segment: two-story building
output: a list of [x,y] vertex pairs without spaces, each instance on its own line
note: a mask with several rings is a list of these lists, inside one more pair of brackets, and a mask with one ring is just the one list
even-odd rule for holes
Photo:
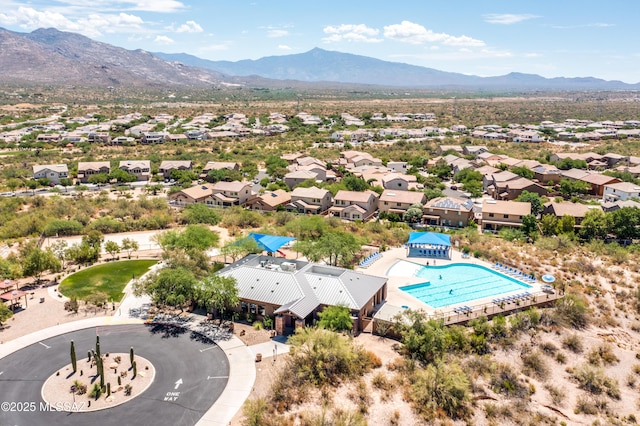
[[213,205],[223,207],[229,207],[237,205],[242,206],[253,196],[251,186],[246,182],[235,181],[231,182],[219,181],[212,186],[212,193]]
[[281,189],[279,189],[272,191],[267,191],[248,200],[245,205],[247,209],[265,212],[272,212],[280,210],[285,210],[285,206],[291,202],[291,196],[289,192]]
[[439,197],[428,201],[424,206],[423,213],[423,221],[427,224],[436,226],[459,227],[466,227],[474,219],[473,204],[472,200],[465,200],[449,197]]
[[180,206],[198,203],[205,204],[209,206],[213,206],[212,191],[212,185],[208,184],[199,185],[183,189],[168,196],[170,203]]
[[425,194],[423,192],[413,191],[392,190],[388,189],[381,194],[378,204],[378,208],[380,212],[391,213],[402,215],[414,204],[419,204],[424,205],[427,199]]
[[325,189],[317,188],[316,186],[308,188],[296,187],[291,193],[291,202],[286,206],[286,210],[300,213],[311,214],[319,214],[325,212],[332,206],[332,197],[330,192]]
[[89,178],[93,175],[99,174],[103,174],[108,175],[110,172],[110,161],[101,161],[99,162],[79,162],[78,165],[77,178],[80,182],[85,183],[89,183]]
[[333,205],[329,210],[330,213],[341,218],[341,219],[354,221],[357,220],[367,220],[377,211],[379,195],[371,190],[362,192],[341,190],[334,197]]
[[151,173],[150,160],[122,160],[119,164],[119,168],[137,177],[137,181],[149,181]]
[[481,225],[483,230],[492,231],[496,232],[503,227],[507,227],[518,228],[522,226],[522,221],[523,217],[531,214],[531,204],[527,202],[522,202],[495,200],[484,199],[482,207]]
[[630,182],[619,182],[615,183],[605,184],[603,190],[603,202],[609,202],[624,201],[633,199],[640,200],[640,185],[637,185]]
[[55,184],[59,183],[61,179],[69,177],[69,173],[68,168],[66,164],[52,164],[48,165],[33,165],[33,179],[37,180],[45,178],[51,182]]
[[164,179],[170,179],[172,170],[192,170],[193,166],[191,160],[163,160],[160,165],[159,170],[159,174],[161,174]]

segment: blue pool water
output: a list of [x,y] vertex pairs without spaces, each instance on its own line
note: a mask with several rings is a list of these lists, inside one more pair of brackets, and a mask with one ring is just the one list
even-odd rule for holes
[[511,277],[501,274],[483,266],[470,264],[451,264],[444,266],[426,266],[420,269],[414,274],[417,277],[426,279],[423,283],[400,287],[400,289],[428,305],[435,308],[461,304],[478,299],[498,296],[512,292],[524,291],[532,287]]

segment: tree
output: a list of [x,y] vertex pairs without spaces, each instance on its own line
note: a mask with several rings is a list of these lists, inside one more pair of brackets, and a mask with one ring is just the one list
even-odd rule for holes
[[128,238],[124,238],[121,243],[121,250],[125,251],[127,254],[129,260],[131,257],[131,253],[138,250],[139,249],[139,245],[135,240]]
[[515,201],[522,202],[529,202],[531,205],[531,214],[537,217],[540,213],[541,214],[544,208],[543,202],[539,194],[534,192],[530,192],[525,190],[517,197]]
[[73,186],[73,179],[69,178],[62,178],[59,180],[59,184],[63,186],[65,188],[65,192],[68,192],[68,188],[69,186]]
[[64,240],[57,240],[49,247],[50,249],[58,259],[61,263],[61,269],[64,270],[65,268],[65,262],[67,259],[67,251],[68,243]]
[[104,173],[97,173],[99,174],[94,174],[88,177],[88,183],[95,184],[104,184],[108,183],[110,178],[108,174]]
[[328,306],[324,308],[322,312],[318,313],[320,319],[318,323],[319,327],[338,332],[352,330],[353,326],[353,321],[350,310],[347,306],[338,305],[336,306]]
[[410,223],[417,223],[421,221],[423,213],[423,204],[417,203],[410,206],[405,212],[403,216],[403,221]]
[[105,243],[105,251],[111,255],[113,260],[116,256],[121,250],[121,248],[116,241],[110,240]]
[[326,233],[316,240],[305,240],[299,241],[294,245],[293,249],[302,253],[313,261],[318,261],[324,259],[331,265],[347,265],[352,261],[354,256],[361,248],[362,242],[357,237],[350,233],[336,230]]
[[151,296],[154,303],[163,306],[179,307],[182,311],[186,304],[196,300],[196,290],[198,283],[193,273],[189,270],[180,267],[175,269],[171,268],[163,268],[157,274],[150,276],[145,280],[138,280],[134,285],[134,290],[136,294],[140,294],[145,293]]
[[447,161],[441,159],[428,171],[437,176],[441,179],[448,179],[451,175],[452,169],[450,165],[445,162]]
[[568,215],[564,215],[558,220],[557,229],[557,234],[573,234],[575,231],[575,217]]
[[238,305],[239,301],[238,291],[236,279],[232,277],[227,277],[219,275],[210,275],[199,283],[198,294],[197,300],[200,304],[205,306],[207,310],[215,310],[220,311],[223,317],[227,309]]
[[164,250],[181,249],[187,251],[194,250],[205,251],[212,247],[214,247],[218,244],[219,238],[218,234],[201,225],[188,225],[182,232],[174,231],[168,231],[158,235],[157,240]]
[[2,326],[3,322],[12,317],[13,316],[13,312],[4,303],[0,303],[0,327]]
[[204,204],[199,203],[195,203],[186,206],[182,212],[182,222],[189,224],[198,224],[217,225],[220,221],[220,215],[214,210]]
[[606,220],[604,212],[600,209],[592,209],[587,212],[581,224],[581,228],[578,235],[583,239],[590,241],[594,238],[604,238],[606,235]]
[[58,272],[61,270],[61,263],[60,261],[51,250],[43,250],[34,245],[29,245],[21,252],[22,258],[23,272],[25,276],[34,276],[36,279],[36,283],[40,281],[42,275],[45,271]]
[[561,193],[566,197],[570,198],[575,195],[584,194],[591,189],[591,185],[586,182],[578,180],[566,179],[561,179],[559,188]]
[[124,183],[133,182],[137,180],[137,178],[135,175],[131,174],[124,170],[119,168],[117,169],[112,170],[109,176],[110,180],[115,180],[120,183]]
[[45,227],[43,231],[45,235],[50,236],[62,236],[79,235],[83,229],[83,225],[79,222],[75,220],[56,219],[54,218],[49,221]]
[[632,207],[625,207],[606,214],[606,222],[608,231],[613,234],[619,239],[635,239],[640,237],[640,216],[639,209]]
[[220,253],[226,258],[227,256],[231,257],[232,261],[233,262],[249,254],[254,253],[259,253],[261,250],[258,245],[255,239],[248,237],[243,237],[227,244],[221,248]]
[[525,235],[530,236],[537,230],[537,223],[536,218],[534,215],[530,214],[531,215],[526,215],[522,217],[522,226],[521,230]]
[[539,222],[542,235],[549,236],[557,234],[558,221],[557,216],[550,214],[546,214],[542,216],[540,222]]
[[519,166],[511,169],[512,172],[524,178],[532,180],[535,176],[535,175],[534,171],[525,166]]
[[356,177],[351,175],[343,178],[342,182],[345,186],[347,190],[361,192],[369,189],[370,185],[362,178]]
[[393,328],[400,333],[404,353],[419,360],[425,364],[429,364],[443,358],[447,348],[447,338],[442,322],[431,319],[427,320],[425,312],[408,309],[394,317]]

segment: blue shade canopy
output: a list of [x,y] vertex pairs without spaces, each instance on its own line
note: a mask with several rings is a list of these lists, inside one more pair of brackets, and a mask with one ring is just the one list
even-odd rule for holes
[[450,235],[438,233],[428,232],[413,232],[409,234],[409,241],[405,244],[421,244],[438,245],[450,247],[451,246]]
[[250,233],[248,237],[254,239],[257,243],[260,249],[270,252],[275,252],[283,246],[292,241],[296,239],[292,237],[276,236],[264,234]]

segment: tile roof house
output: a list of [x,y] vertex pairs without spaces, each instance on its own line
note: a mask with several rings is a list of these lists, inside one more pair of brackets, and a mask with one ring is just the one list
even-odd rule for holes
[[262,317],[275,315],[275,329],[277,334],[289,334],[296,328],[312,324],[324,307],[341,305],[348,307],[354,320],[354,333],[360,332],[364,327],[363,318],[369,316],[375,307],[385,301],[387,290],[387,278],[364,274],[347,269],[269,256],[250,255],[218,271],[218,275],[235,278],[240,302],[236,309]]
[[386,189],[400,190],[407,191],[411,189],[419,189],[423,185],[418,184],[416,176],[412,175],[408,175],[399,173],[389,173],[384,175],[383,175],[381,179],[382,187]]
[[525,191],[532,193],[536,193],[541,196],[546,195],[548,191],[545,187],[528,179],[521,177],[516,179],[510,180],[503,182],[496,182],[494,185],[494,191],[492,195],[494,199],[509,200],[514,200],[520,196]]
[[397,190],[386,189],[381,195],[378,204],[378,208],[380,212],[403,214],[414,204],[420,204],[424,205],[427,199],[425,194],[422,192]]
[[149,160],[122,160],[119,164],[119,168],[135,176],[138,181],[148,181],[151,175],[150,162]]
[[603,190],[603,201],[607,202],[611,202],[624,201],[632,199],[640,199],[640,186],[629,182],[618,182],[616,183],[605,184]]
[[497,195],[496,188],[500,187],[505,182],[521,178],[520,176],[514,173],[504,170],[506,171],[500,171],[496,173],[487,174],[483,176],[483,190],[488,194],[495,198],[499,198],[493,194]]
[[591,185],[590,195],[591,194],[599,197],[603,196],[604,192],[605,185],[617,183],[622,181],[618,178],[597,173],[592,173],[585,176],[579,180],[586,182]]
[[522,218],[527,215],[531,215],[531,204],[527,202],[504,201],[498,200],[490,200],[483,200],[481,221],[480,223],[483,230],[496,232],[503,227],[513,227],[517,228],[522,226]]
[[288,173],[284,175],[283,180],[286,185],[291,189],[310,179],[318,182],[318,173],[312,171],[304,170],[297,170]]
[[189,160],[163,160],[159,167],[159,173],[166,179],[170,179],[172,170],[192,170],[192,162]]
[[533,168],[534,174],[534,179],[543,184],[550,182],[559,183],[562,177],[562,171],[558,169],[554,166],[548,165],[542,165]]
[[111,166],[109,161],[104,161],[100,162],[79,162],[77,169],[77,178],[80,182],[84,183],[88,183],[90,176],[97,174],[109,174]]
[[564,202],[557,203],[555,202],[549,202],[544,204],[543,215],[549,214],[561,218],[564,216],[571,216],[575,218],[575,223],[576,227],[579,227],[587,212],[594,208],[600,209],[600,206],[580,204],[582,203]]
[[33,178],[35,180],[44,178],[49,179],[49,181],[55,184],[59,183],[61,179],[69,177],[69,173],[68,168],[66,164],[53,164],[49,165],[33,165]]
[[473,204],[473,200],[465,200],[449,197],[440,197],[429,200],[424,206],[423,213],[423,219],[426,224],[438,226],[460,227],[464,227],[468,226],[470,221],[474,220]]
[[206,204],[213,207],[213,201],[211,197],[212,193],[212,185],[208,184],[203,185],[198,185],[183,189],[168,196],[169,199],[172,204],[181,205],[185,205],[199,203]]
[[330,213],[345,220],[367,220],[374,214],[378,207],[379,194],[369,190],[361,192],[341,190],[335,195],[333,205],[329,210]]
[[328,210],[332,205],[332,198],[331,194],[328,190],[315,187],[306,188],[296,187],[291,193],[291,202],[286,207],[287,210],[306,214],[319,214]]
[[265,212],[271,212],[281,210],[279,209],[285,210],[285,206],[291,201],[291,194],[285,190],[280,189],[273,191],[268,191],[250,199],[244,204],[247,209]]
[[240,169],[240,165],[236,162],[209,161],[205,165],[202,170],[202,172],[200,176],[202,179],[209,180],[208,175],[212,170],[221,170],[225,169],[238,171]]
[[223,207],[229,207],[237,205],[242,206],[253,196],[251,186],[246,182],[235,181],[231,182],[220,181],[211,186],[213,205]]

